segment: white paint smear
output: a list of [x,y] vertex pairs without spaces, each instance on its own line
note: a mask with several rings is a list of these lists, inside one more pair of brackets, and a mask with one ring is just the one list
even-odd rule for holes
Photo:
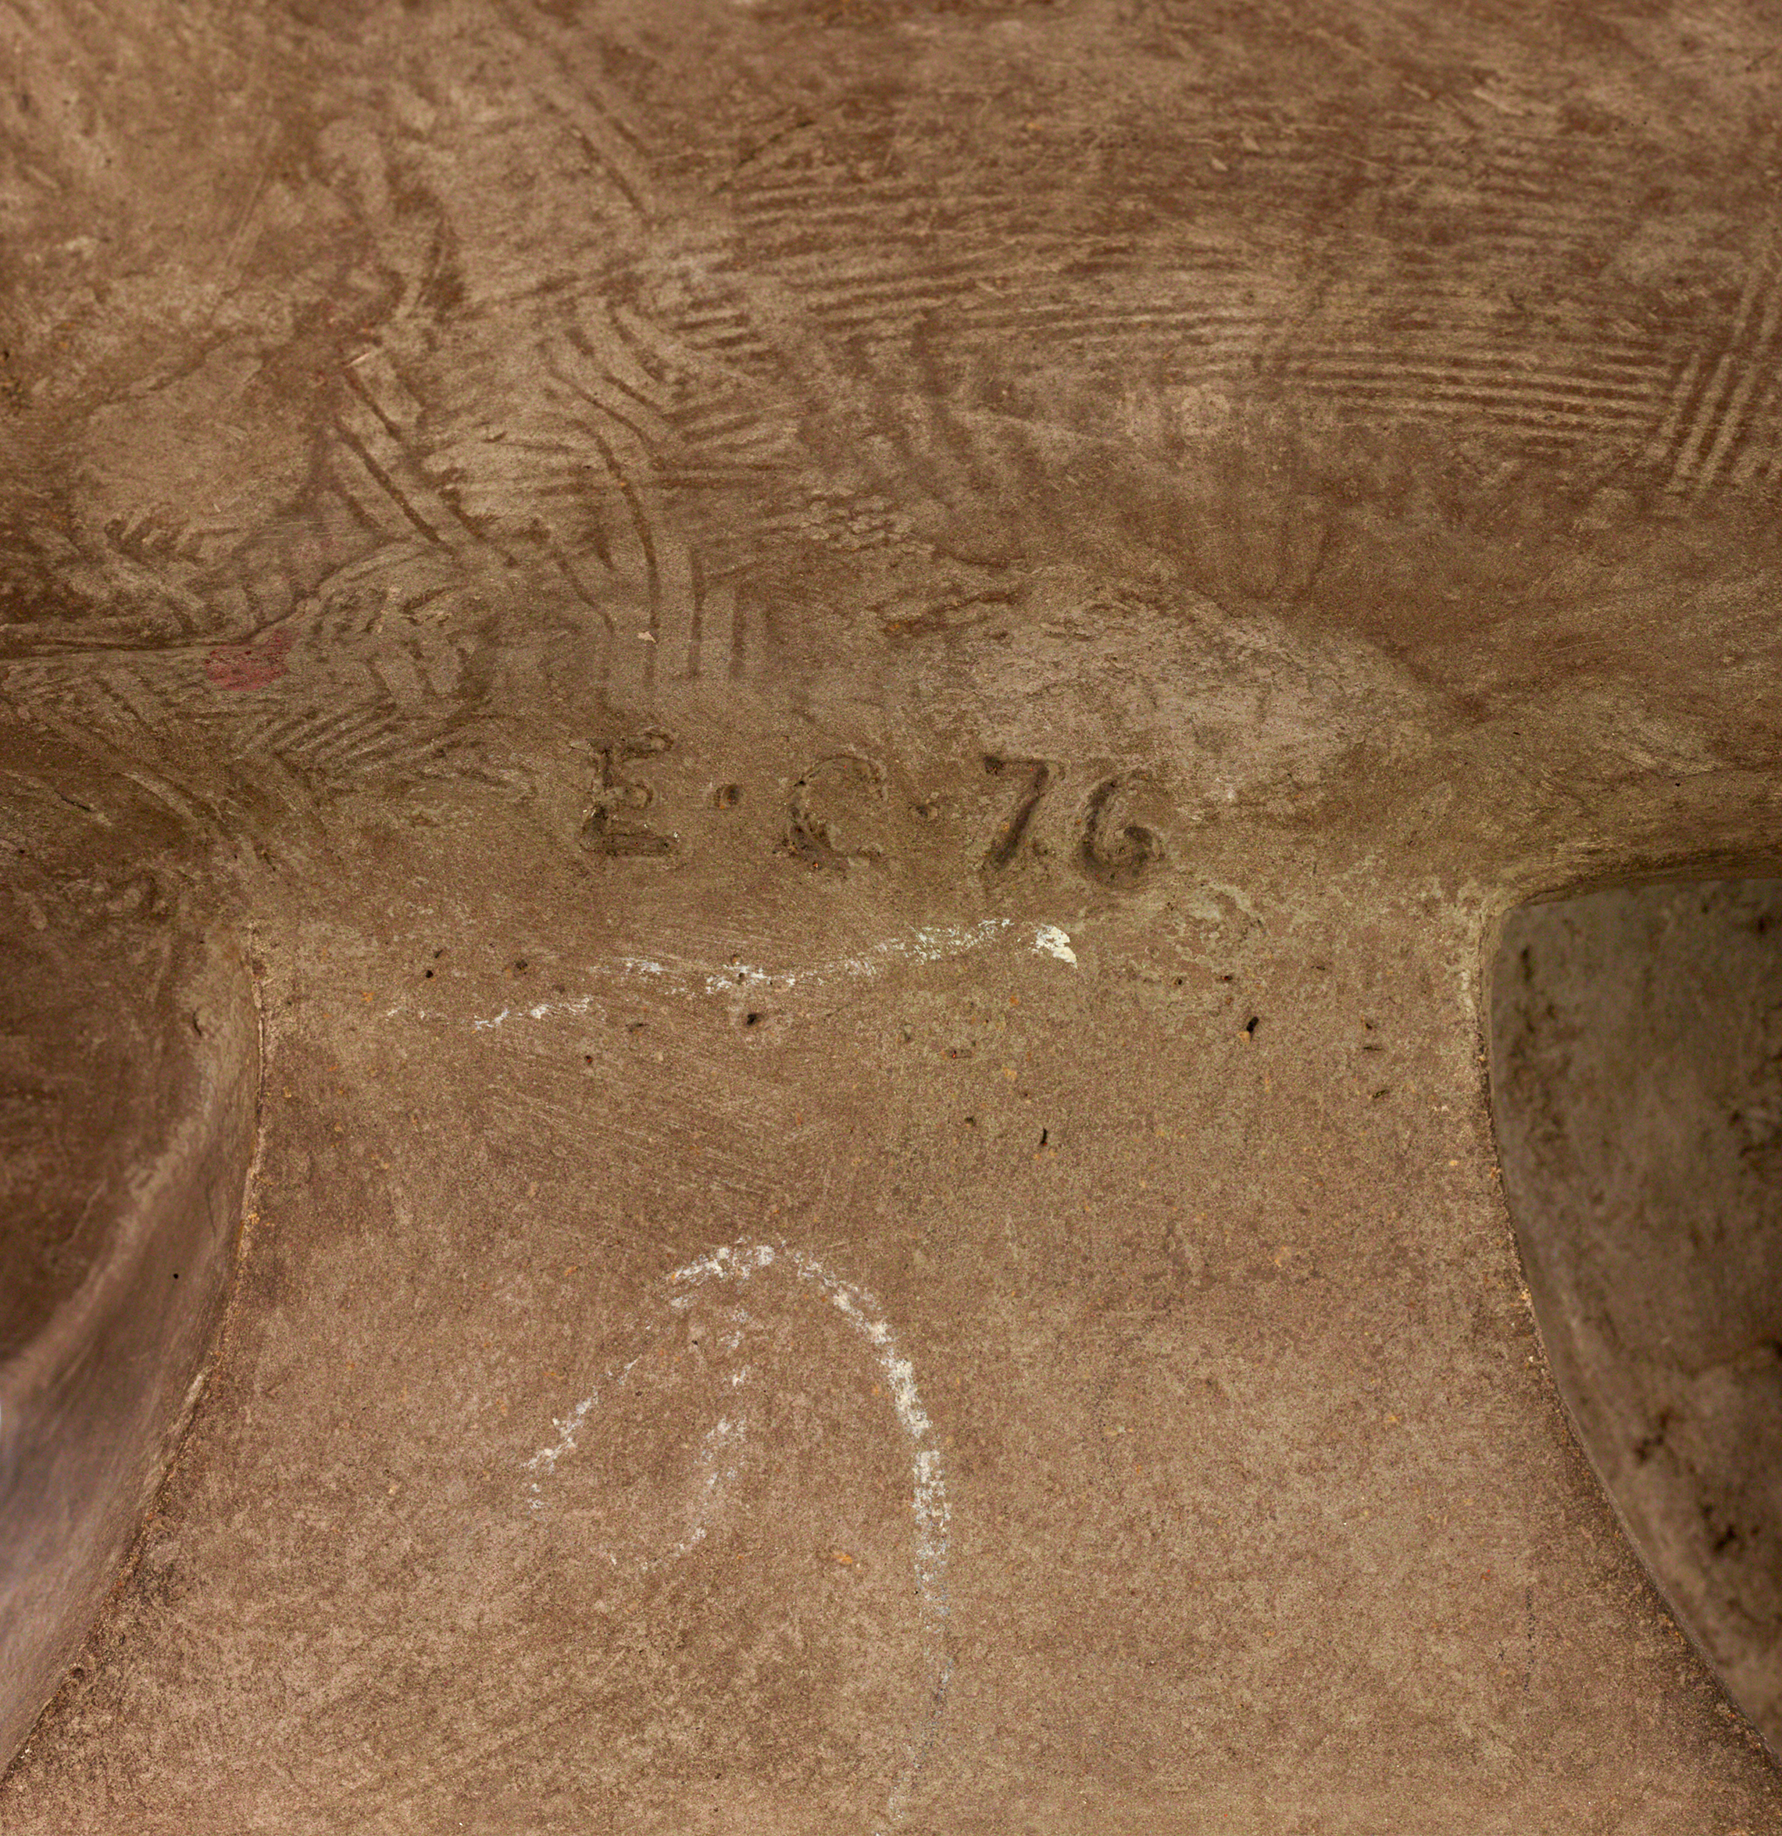
[[1074,967],[1078,961],[1068,934],[1059,926],[1047,924],[1039,926],[1035,939],[1034,948],[1037,953],[1049,954]]
[[[912,1559],[926,1664],[933,1681],[887,1803],[887,1828],[901,1821],[908,1800],[933,1745],[951,1681],[947,1583],[950,1511],[940,1443],[920,1397],[914,1370],[871,1294],[831,1274],[816,1258],[782,1245],[748,1243],[721,1247],[677,1269],[668,1278],[668,1306],[678,1314],[693,1304],[697,1289],[715,1281],[740,1286],[779,1268],[832,1306],[867,1346],[879,1367],[910,1456]],[[699,1503],[715,1498],[737,1475],[728,1458],[744,1438],[742,1425],[725,1415],[706,1433],[695,1461]],[[534,1512],[542,1507],[541,1484],[571,1452],[602,1394],[598,1386],[553,1425],[558,1438],[527,1460]],[[687,1555],[705,1536],[702,1517],[668,1555]],[[619,1388],[642,1356],[642,1351],[602,1381],[610,1391]],[[739,1388],[750,1375],[747,1365],[731,1375],[731,1385]]]

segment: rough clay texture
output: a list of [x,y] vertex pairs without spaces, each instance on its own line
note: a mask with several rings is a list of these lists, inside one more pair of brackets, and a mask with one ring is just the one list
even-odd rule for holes
[[1495,1105],[1505,1182],[1554,1372],[1589,1453],[1659,1581],[1742,1705],[1775,1746],[1782,1737],[1782,1599],[1775,1542],[1782,1527],[1782,1222],[1777,1182],[1782,1096],[1782,880],[1704,886],[1651,886],[1524,908],[1506,926],[1493,983]]
[[22,838],[82,760],[93,832],[184,863],[205,921],[250,953],[266,1030],[260,1153],[215,1372],[126,1579],[0,1789],[8,1836],[335,1832],[1106,1832],[1754,1834],[1782,1827],[1772,1764],[1652,1591],[1566,1424],[1522,1286],[1486,1114],[1482,972],[1503,915],[1529,896],[1647,872],[1748,873],[1776,860],[1778,463],[1775,29],[1758,7],[1109,4],[125,4],[6,10],[0,676]]

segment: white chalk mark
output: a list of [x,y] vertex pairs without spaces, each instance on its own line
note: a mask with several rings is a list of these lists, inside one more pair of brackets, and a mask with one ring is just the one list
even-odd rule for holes
[[[566,1417],[553,1420],[553,1426],[559,1431],[556,1446],[541,1449],[526,1462],[526,1470],[542,1471],[547,1478],[554,1473],[559,1460],[574,1450],[579,1432],[589,1412],[598,1402],[600,1390],[596,1389],[572,1408]],[[612,1380],[621,1383],[641,1357],[639,1353],[612,1375]],[[535,1479],[529,1487],[536,1496],[541,1490],[540,1483]],[[534,1495],[530,1508],[535,1511],[541,1508],[541,1500]]]
[[585,994],[570,1000],[542,1002],[526,1010],[527,1017],[537,1020],[556,1014],[587,1014],[594,1005],[593,996]]
[[[690,961],[624,956],[594,967],[592,973],[655,979],[668,991],[679,995],[734,996],[747,992],[815,988],[839,981],[876,979],[892,967],[950,960],[979,948],[1009,933],[1014,920],[990,917],[973,925],[921,927],[906,935],[881,941],[862,953],[795,967],[773,968],[734,958],[720,967]],[[1067,931],[1046,923],[1038,927],[1033,948],[1074,966],[1077,962]],[[523,1017],[540,1020],[566,1014],[583,1015],[595,1009],[595,997],[586,993],[569,1000],[542,1003],[522,1011]],[[470,1022],[476,1030],[492,1030],[519,1016],[505,1007],[498,1015]]]
[[[891,1330],[872,1295],[830,1274],[817,1260],[799,1251],[759,1244],[722,1248],[672,1273],[671,1282],[695,1287],[713,1279],[745,1281],[782,1258],[802,1280],[816,1288],[873,1349],[884,1374],[897,1419],[911,1447],[913,1562],[924,1631],[934,1678],[929,1704],[911,1741],[904,1767],[886,1807],[890,1823],[900,1822],[904,1806],[932,1746],[951,1679],[952,1662],[947,1633],[948,1607],[946,1580],[950,1517],[943,1462],[933,1427],[921,1403],[911,1363],[899,1352]],[[677,1306],[691,1299],[690,1293],[670,1303]]]
[[[936,1737],[952,1676],[947,1585],[950,1514],[943,1459],[936,1431],[922,1404],[914,1372],[872,1294],[831,1274],[816,1258],[782,1245],[746,1243],[721,1247],[682,1266],[668,1277],[668,1307],[679,1314],[695,1303],[697,1289],[711,1282],[743,1284],[779,1266],[828,1301],[874,1353],[910,1453],[912,1558],[927,1665],[932,1679],[927,1701],[910,1736],[904,1764],[887,1800],[887,1828],[900,1822]],[[745,1438],[742,1424],[722,1415],[704,1438],[694,1464],[700,1478],[689,1532],[668,1554],[683,1556],[706,1538],[701,1509],[736,1478],[737,1467],[727,1458]],[[553,1425],[559,1433],[555,1445],[541,1449],[526,1462],[526,1469],[548,1477],[569,1453],[602,1392],[598,1386]],[[618,1388],[643,1356],[642,1351],[602,1381]],[[744,1339],[739,1329],[720,1341],[726,1353],[740,1349]],[[747,1365],[730,1374],[731,1387],[740,1387],[751,1375]],[[749,1320],[740,1307],[730,1316],[739,1328]],[[534,1478],[529,1489],[537,1495],[541,1484]]]
[[[743,1440],[743,1427],[722,1416],[704,1438],[695,1461],[696,1470],[704,1476],[694,1503],[694,1511],[699,1514],[737,1477],[737,1467],[733,1464],[720,1469],[717,1464],[720,1453],[726,1448]],[[687,1554],[706,1537],[707,1529],[703,1515],[698,1515],[687,1535],[669,1553],[671,1558]]]
[[[570,1000],[540,1003],[524,1011],[524,1016],[536,1020],[556,1014],[587,1014],[593,1006],[593,997],[588,994]],[[491,1030],[499,1027],[513,1016],[512,1010],[504,1008],[499,1014],[491,1018],[473,1020],[475,1030]]]
[[1046,924],[1038,927],[1034,944],[1035,952],[1049,954],[1072,966],[1077,966],[1078,959],[1072,947],[1068,933],[1056,925]]
[[566,1418],[553,1420],[553,1426],[559,1430],[559,1440],[555,1447],[542,1449],[526,1463],[529,1470],[543,1469],[547,1475],[554,1472],[557,1461],[574,1448],[577,1433],[590,1410],[598,1399],[597,1391],[577,1404]]
[[719,971],[705,973],[703,991],[711,995],[733,993],[741,989],[771,988],[790,989],[799,985],[818,985],[839,979],[871,979],[895,963],[924,963],[956,957],[989,942],[1010,927],[1009,919],[988,919],[969,927],[924,927],[904,937],[884,940],[865,953],[795,969],[774,970],[734,960]]

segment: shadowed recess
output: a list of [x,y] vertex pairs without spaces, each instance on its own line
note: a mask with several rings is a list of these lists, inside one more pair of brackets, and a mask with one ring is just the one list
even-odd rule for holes
[[1782,1160],[1782,878],[1623,887],[1523,908],[1506,923],[1491,983],[1493,1098],[1506,1192],[1540,1328],[1575,1429],[1638,1551],[1679,1619],[1773,1749],[1782,1743]]

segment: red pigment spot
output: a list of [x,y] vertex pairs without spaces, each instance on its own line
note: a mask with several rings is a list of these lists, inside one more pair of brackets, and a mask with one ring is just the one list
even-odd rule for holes
[[292,644],[291,632],[281,629],[272,632],[259,644],[231,644],[218,646],[209,653],[204,664],[205,675],[215,686],[230,691],[244,691],[265,687],[287,672],[283,659]]

